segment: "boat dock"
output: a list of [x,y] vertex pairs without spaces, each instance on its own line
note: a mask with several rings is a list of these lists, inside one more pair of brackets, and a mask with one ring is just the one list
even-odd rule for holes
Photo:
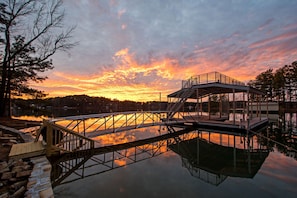
[[166,122],[175,121],[179,123],[174,126],[182,126],[193,125],[203,129],[221,130],[228,131],[247,132],[250,130],[256,130],[269,122],[267,116],[270,109],[268,103],[265,98],[265,93],[259,90],[246,85],[242,82],[217,72],[213,72],[191,77],[190,79],[182,81],[182,85],[181,89],[170,94],[168,96],[169,105],[167,111],[169,112]]

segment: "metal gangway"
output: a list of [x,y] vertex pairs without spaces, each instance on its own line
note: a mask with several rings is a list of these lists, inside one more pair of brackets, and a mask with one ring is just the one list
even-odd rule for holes
[[41,135],[46,144],[47,155],[50,156],[56,153],[70,153],[86,151],[95,148],[95,142],[92,138],[103,135],[125,131],[144,127],[164,125],[163,121],[166,118],[168,111],[131,111],[129,112],[120,112],[96,114],[73,116],[43,120],[43,124],[37,133],[35,141],[41,140]]

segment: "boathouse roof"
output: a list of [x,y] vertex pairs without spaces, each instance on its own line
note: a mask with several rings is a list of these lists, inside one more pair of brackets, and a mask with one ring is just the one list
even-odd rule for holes
[[260,90],[253,88],[254,87],[247,86],[242,82],[227,76],[218,72],[212,72],[210,73],[203,74],[195,76],[194,76],[187,80],[183,80],[182,83],[182,88],[179,90],[168,95],[168,97],[179,97],[189,90],[190,89],[198,90],[197,92],[193,92],[192,94],[187,97],[189,98],[193,98],[202,97],[211,94],[218,94],[231,93],[236,92],[234,93],[243,92],[248,92],[252,94],[262,95],[266,94]]

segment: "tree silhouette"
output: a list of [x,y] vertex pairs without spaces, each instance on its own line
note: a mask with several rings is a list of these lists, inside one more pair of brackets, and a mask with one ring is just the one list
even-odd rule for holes
[[293,99],[297,100],[297,61],[295,61],[290,65],[285,65],[274,72],[271,68],[259,74],[254,81],[250,81],[249,84],[251,86],[259,89],[263,91],[267,94],[268,98],[270,101],[275,100],[285,102],[286,102],[288,98],[290,103]]
[[0,116],[10,116],[9,106],[12,95],[18,95],[29,94],[38,97],[45,95],[40,91],[29,87],[27,82],[32,81],[39,82],[47,79],[37,74],[53,68],[52,62],[49,58],[59,50],[67,51],[76,44],[69,42],[74,28],[72,27],[64,31],[63,28],[64,10],[62,10],[62,0],[56,0],[49,1],[45,0],[5,0],[0,6],[0,56],[1,60],[0,65],[1,66],[0,73]]

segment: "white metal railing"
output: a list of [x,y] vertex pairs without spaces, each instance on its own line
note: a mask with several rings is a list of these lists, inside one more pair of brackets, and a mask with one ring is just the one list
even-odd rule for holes
[[64,127],[48,121],[49,120],[45,120],[44,119],[43,124],[39,130],[38,131],[35,141],[38,141],[41,135],[43,136],[43,140],[46,142],[47,148],[47,155],[51,155],[57,151],[64,153],[72,152],[80,150],[86,150],[94,148],[94,141],[80,134],[74,132]]
[[35,141],[38,141],[42,134],[44,142],[45,140],[48,148],[47,155],[52,155],[57,152],[70,153],[87,150],[94,148],[94,140],[90,138],[102,135],[146,127],[153,126],[158,126],[166,124],[168,111],[132,111],[128,112],[121,112],[97,114],[74,116],[65,117],[52,119],[43,121],[43,124],[38,131]]
[[133,129],[150,126],[159,125],[164,122],[162,122],[167,116],[167,111],[131,111],[129,112],[120,112],[97,114],[85,115],[65,117],[63,118],[58,118],[50,120],[51,122],[64,127],[72,131],[82,134],[87,137],[93,137],[110,133],[118,132]]
[[200,74],[202,75],[193,76],[189,79],[185,80],[182,81],[182,88],[189,88],[194,85],[205,84],[210,83],[214,83],[216,82],[224,84],[240,85],[244,85],[246,84],[242,82],[230,77],[225,75],[218,72],[209,72],[211,73]]

